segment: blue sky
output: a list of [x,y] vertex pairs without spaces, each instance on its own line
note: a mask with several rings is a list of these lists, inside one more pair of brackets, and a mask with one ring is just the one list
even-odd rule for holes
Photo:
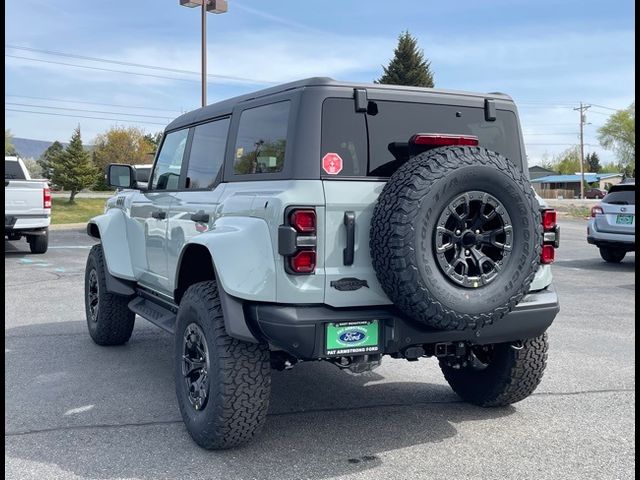
[[[545,0],[536,2],[515,0],[399,1],[371,1],[229,0],[229,13],[208,16],[208,73],[232,78],[210,78],[208,103],[277,83],[312,76],[324,76],[353,81],[373,81],[391,57],[400,32],[406,29],[416,36],[434,71],[436,87],[484,92],[506,91],[518,102],[530,163],[539,163],[543,156],[556,154],[578,142],[578,113],[572,109],[581,101],[596,105],[588,111],[585,132],[586,151],[597,151],[605,162],[616,158],[597,145],[596,130],[613,110],[627,107],[634,99],[634,5],[632,1]],[[78,122],[86,144],[112,125],[136,125],[148,132],[160,130],[176,115],[200,106],[199,75],[88,60],[79,56],[198,72],[200,67],[200,10],[180,7],[178,0],[98,1],[24,0],[5,2],[5,124],[16,137],[67,141]],[[23,112],[27,110],[55,114],[48,115]],[[102,117],[108,120],[64,116]]]

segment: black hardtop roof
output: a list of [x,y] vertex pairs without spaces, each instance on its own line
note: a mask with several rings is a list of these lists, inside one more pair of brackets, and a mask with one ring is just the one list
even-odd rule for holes
[[338,81],[328,77],[312,77],[297,81],[281,84],[211,104],[189,112],[178,117],[167,126],[165,130],[171,130],[219,116],[231,113],[234,107],[239,103],[287,91],[305,87],[319,87],[324,86],[375,89],[421,93],[430,92],[439,94],[483,98],[493,98],[512,101],[511,97],[503,93],[498,92],[480,93],[442,89],[408,86]]

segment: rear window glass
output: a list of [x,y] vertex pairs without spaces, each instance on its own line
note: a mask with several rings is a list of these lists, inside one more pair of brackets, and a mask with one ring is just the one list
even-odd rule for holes
[[290,101],[285,101],[244,110],[241,114],[235,148],[234,169],[235,174],[247,174],[276,173],[283,170],[290,105]]
[[633,186],[629,186],[628,188],[617,188],[612,191],[606,195],[602,201],[604,203],[614,204],[629,205],[635,205],[635,190]]
[[16,161],[5,161],[5,179],[24,180],[26,179],[24,173],[20,167],[19,163]]
[[[364,176],[389,177],[406,159],[406,150],[399,150],[397,146],[408,141],[411,136],[418,133],[439,133],[476,135],[481,146],[497,152],[512,160],[517,165],[522,165],[517,119],[512,111],[497,110],[495,121],[488,122],[484,118],[484,108],[387,101],[370,102],[370,113],[364,114],[355,112],[353,99],[326,99],[323,105],[322,134],[322,155],[329,153],[338,153],[343,160],[343,169],[340,176]],[[367,148],[367,129],[368,131],[368,151]]]

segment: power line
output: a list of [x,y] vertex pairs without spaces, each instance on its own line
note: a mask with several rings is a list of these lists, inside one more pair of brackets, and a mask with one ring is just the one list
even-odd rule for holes
[[[200,75],[200,72],[143,64],[115,60],[81,55],[67,53],[63,52],[39,49],[28,47],[12,45],[5,45],[6,48],[21,50],[65,57],[120,65],[127,66],[178,73]],[[208,77],[215,78],[260,84],[275,84],[273,82],[243,77],[214,74],[207,74]]]
[[615,108],[604,106],[595,104],[591,104],[591,106],[605,109],[615,111],[621,110]]
[[88,113],[113,114],[118,115],[140,117],[151,118],[166,119],[170,121],[172,119],[166,116],[149,115],[129,113],[117,112],[105,111],[101,111],[63,107],[36,105],[20,103],[10,102],[4,103],[7,105],[24,107],[39,108],[49,109],[64,110],[81,112]]
[[74,64],[34,58],[5,54],[5,57],[20,59],[38,62],[81,68],[95,70],[126,74],[140,76],[178,81],[195,82],[200,82],[195,79],[191,79],[172,77],[151,74],[136,72],[117,70],[98,67]]
[[56,113],[50,112],[39,112],[23,110],[7,108],[5,108],[5,111],[36,114],[42,115],[59,116],[77,118],[93,119],[114,121],[131,123],[138,124],[142,124],[159,125],[166,126],[166,123],[162,123],[146,121],[132,121],[125,119],[98,117],[87,116],[67,114]]
[[90,102],[78,100],[58,99],[42,97],[30,96],[11,94],[5,94],[6,97],[24,98],[27,99],[48,101],[55,102],[72,103],[92,105],[106,106],[122,108],[133,109],[138,109],[169,112],[176,113],[183,113],[183,110],[173,110],[157,108],[153,107],[137,106],[117,104]]

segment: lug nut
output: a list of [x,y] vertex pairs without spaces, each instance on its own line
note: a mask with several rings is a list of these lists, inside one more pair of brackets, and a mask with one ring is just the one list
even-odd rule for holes
[[480,234],[480,230],[476,230],[475,232],[476,234]]
[[465,250],[465,255],[468,255],[466,256],[470,255],[470,251],[469,250]]
[[456,230],[455,233],[456,235],[460,235],[461,231],[460,230]]

